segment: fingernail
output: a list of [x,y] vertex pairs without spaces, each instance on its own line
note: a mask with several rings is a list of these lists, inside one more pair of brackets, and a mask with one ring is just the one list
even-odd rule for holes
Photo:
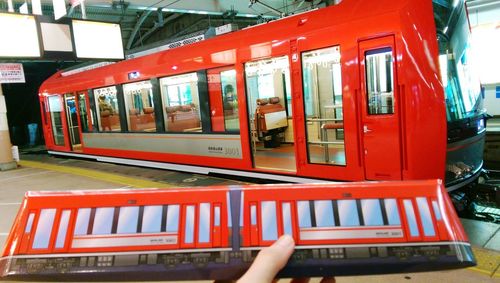
[[289,235],[282,235],[273,245],[273,246],[284,247],[282,248],[288,247],[294,245],[294,239]]

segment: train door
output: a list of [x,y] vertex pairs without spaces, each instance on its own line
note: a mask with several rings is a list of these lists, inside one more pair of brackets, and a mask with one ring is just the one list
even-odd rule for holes
[[401,159],[400,122],[400,111],[398,107],[397,76],[394,36],[387,36],[374,39],[360,41],[359,48],[361,94],[358,98],[361,105],[360,109],[362,152],[364,159],[365,178],[369,180],[401,180]]
[[62,96],[58,95],[50,95],[46,97],[48,116],[50,118],[50,122],[46,124],[46,129],[51,132],[52,139],[47,139],[47,144],[52,143],[52,148],[59,150],[69,150],[68,142],[67,131],[67,125],[64,121],[66,115],[64,111],[64,104]]
[[233,131],[235,132],[239,131],[240,126],[239,121],[238,100],[236,82],[236,72],[233,66],[207,70],[209,99],[210,103],[210,114],[212,129],[213,132],[229,132]]
[[64,97],[66,116],[67,127],[69,134],[69,138],[71,150],[76,151],[81,151],[81,136],[77,107],[77,103],[76,96],[71,93],[69,94],[65,94]]
[[249,129],[251,130],[250,137],[251,151],[254,167],[265,170],[289,172],[293,173],[296,172],[296,155],[293,124],[291,87],[290,80],[290,68],[288,55],[244,63],[247,95]]

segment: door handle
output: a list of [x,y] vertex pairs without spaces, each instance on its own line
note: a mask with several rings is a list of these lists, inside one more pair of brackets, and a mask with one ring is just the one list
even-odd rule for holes
[[367,125],[364,125],[363,131],[365,132],[363,133],[368,133],[372,131],[372,130],[369,129]]

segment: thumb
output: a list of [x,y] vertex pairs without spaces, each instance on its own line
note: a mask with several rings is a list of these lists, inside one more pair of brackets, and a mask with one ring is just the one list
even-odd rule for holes
[[261,250],[249,269],[238,281],[238,283],[251,283],[255,282],[270,283],[275,277],[278,272],[285,266],[294,250],[295,244],[293,238],[289,235],[283,235],[272,245]]

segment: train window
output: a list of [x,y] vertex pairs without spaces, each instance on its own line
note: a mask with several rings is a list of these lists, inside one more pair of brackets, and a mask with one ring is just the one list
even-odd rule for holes
[[63,124],[62,114],[63,108],[62,104],[63,104],[61,96],[53,95],[55,96],[49,96],[48,99],[49,108],[51,120],[51,125],[53,133],[54,145],[64,146],[65,144]]
[[150,233],[161,232],[161,223],[162,217],[163,207],[158,205],[159,206],[145,206],[144,209],[142,225],[141,232],[146,233]]
[[195,210],[195,206],[193,205],[190,205],[186,206],[185,224],[184,237],[184,242],[187,244],[193,243],[194,239],[194,232]]
[[336,165],[346,165],[344,133],[342,94],[342,83],[340,47],[335,46],[302,53],[302,67],[304,102],[306,117],[308,156],[310,163],[314,163]]
[[257,216],[256,205],[251,205],[250,209],[251,217],[251,225],[257,225]]
[[214,226],[216,227],[220,226],[220,206],[216,206],[214,209]]
[[27,224],[25,228],[25,233],[30,233],[32,228],[33,223],[35,215],[34,213],[30,213],[28,219]]
[[140,82],[136,82],[123,85],[124,98],[129,131],[140,132],[155,132],[156,130],[155,113],[154,108],[152,84],[148,81],[144,81]]
[[282,206],[282,212],[283,222],[284,234],[293,235],[292,225],[291,212],[291,204],[289,203],[283,203]]
[[232,227],[232,219],[231,204],[231,200],[229,192],[227,193],[226,194],[226,203],[227,211],[228,227]]
[[189,73],[187,74],[168,77],[160,79],[165,127],[166,132],[201,132],[200,107],[198,85],[198,77],[197,73]]
[[179,205],[169,205],[168,208],[167,212],[166,225],[166,232],[178,232],[179,226],[179,212],[180,208]]
[[421,220],[423,227],[423,231],[425,236],[436,236],[430,209],[428,203],[428,201],[426,197],[416,197],[417,205],[420,214]]
[[363,199],[362,201],[361,199],[361,204],[363,215],[364,224],[368,226],[373,226],[384,225],[381,208],[380,205],[380,201],[377,199]]
[[91,119],[90,113],[88,110],[86,97],[87,97],[86,93],[79,93],[78,96],[78,102],[80,121],[82,129],[82,132],[88,132],[89,130],[89,119]]
[[358,212],[356,201],[357,200],[338,200],[337,203],[338,203],[339,217],[340,225],[343,226],[360,226]]
[[236,70],[228,70],[220,73],[223,101],[224,119],[224,123],[226,131],[239,131],[239,121],[238,100],[236,84]]
[[384,204],[389,225],[399,225],[401,224],[399,214],[399,212],[396,199],[384,199]]
[[210,203],[201,203],[199,207],[199,213],[198,234],[198,242],[201,243],[208,243],[210,240],[210,234],[211,226],[210,228],[211,211],[211,207]]
[[403,204],[409,227],[410,231],[410,236],[415,237],[419,236],[419,234],[416,217],[414,210],[413,205],[411,200],[405,199],[407,200],[403,200]]
[[309,201],[298,201],[297,204],[298,221],[300,229],[301,228],[308,228],[312,227],[311,222],[311,213],[310,208]]
[[314,201],[314,210],[316,222],[316,226],[319,227],[331,227],[335,226],[334,216],[333,212],[332,201],[330,200],[318,200]]
[[392,48],[384,48],[377,50],[369,51],[365,54],[366,60],[366,74],[368,113],[372,115],[381,114],[390,114],[394,113],[394,103],[393,80],[393,63]]
[[117,229],[117,233],[119,234],[132,233],[136,233],[137,231],[138,220],[139,214],[139,209],[138,205],[133,207],[121,207],[119,213]]
[[92,230],[92,234],[96,235],[111,234],[111,232],[113,221],[115,207],[102,207],[96,209],[94,221]]
[[50,238],[54,222],[55,214],[57,209],[42,209],[40,214],[36,228],[35,235],[33,242],[33,249],[44,249],[48,248]]
[[63,248],[65,243],[66,236],[69,222],[71,211],[69,210],[63,210],[61,217],[57,234],[56,243],[55,248]]
[[442,220],[442,218],[438,203],[436,202],[438,201],[432,201],[432,204],[435,216],[438,221]]
[[75,228],[74,233],[74,235],[86,235],[88,231],[89,222],[90,218],[91,210],[90,208],[80,208],[78,211]]
[[94,89],[94,95],[99,114],[98,116],[99,131],[121,131],[120,117],[119,112],[118,99],[117,94],[117,90],[116,86],[112,86],[103,88]]
[[276,201],[262,201],[261,204],[261,211],[260,216],[261,214],[262,232],[262,241],[270,241],[277,240],[278,237],[276,213]]

